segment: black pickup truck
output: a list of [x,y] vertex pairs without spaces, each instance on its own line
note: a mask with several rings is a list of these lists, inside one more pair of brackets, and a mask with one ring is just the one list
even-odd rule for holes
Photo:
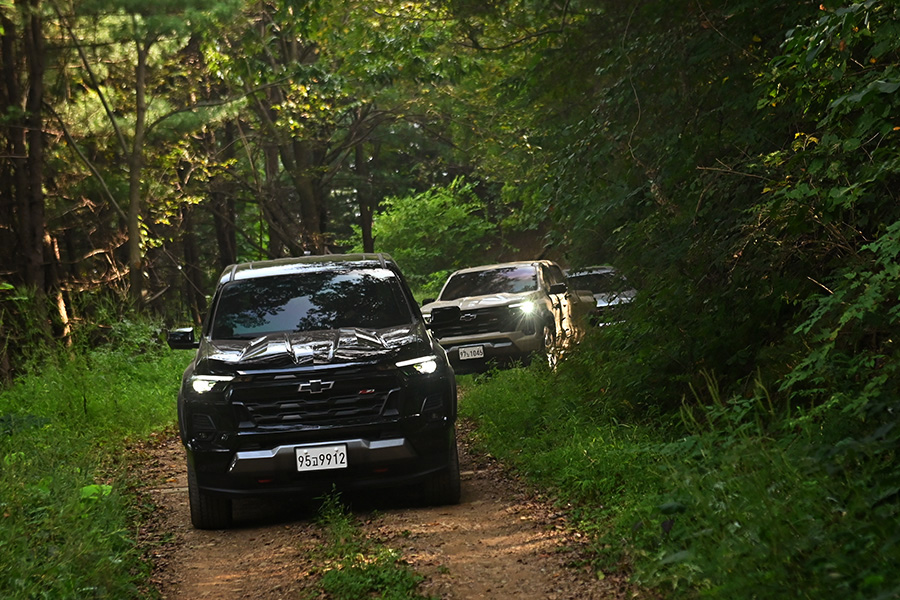
[[277,494],[297,494],[313,497],[333,489],[407,487],[431,503],[458,503],[461,493],[455,428],[457,401],[455,376],[444,351],[427,328],[416,303],[395,263],[386,255],[331,255],[246,263],[230,266],[222,274],[198,340],[190,327],[169,332],[169,346],[178,349],[195,349],[197,354],[184,373],[178,399],[179,434],[186,449],[192,525],[201,529],[222,528],[231,524],[233,498]]

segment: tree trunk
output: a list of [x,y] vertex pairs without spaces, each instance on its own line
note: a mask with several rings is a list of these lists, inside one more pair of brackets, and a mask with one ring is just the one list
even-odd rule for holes
[[374,252],[374,241],[372,230],[374,207],[371,185],[367,160],[362,141],[355,146],[355,169],[358,177],[357,192],[358,205],[360,214],[360,225],[363,242],[363,251],[369,253]]
[[[23,262],[21,254],[20,225],[18,221],[18,207],[27,193],[25,128],[24,121],[20,116],[13,119],[11,114],[10,119],[4,123],[1,130],[4,140],[3,154],[9,159],[0,161],[0,231],[3,235],[0,251],[2,251],[0,266],[5,273],[16,273],[21,278],[21,266]],[[17,42],[21,33],[16,24],[0,11],[0,26],[3,30],[0,40],[0,68],[2,68],[2,90],[0,90],[0,106],[17,107],[24,103],[18,74],[23,71],[20,61]]]
[[25,57],[28,66],[29,86],[25,109],[25,122],[28,150],[26,162],[27,178],[27,193],[22,203],[21,228],[22,250],[24,254],[24,279],[26,284],[36,290],[39,300],[47,291],[47,284],[44,272],[44,251],[45,205],[43,193],[43,168],[44,164],[42,108],[43,104],[44,52],[44,42],[39,0],[28,0],[26,7],[28,12],[25,21],[24,41]]
[[284,257],[284,248],[292,237],[284,231],[282,227],[290,227],[293,220],[289,213],[284,212],[281,200],[281,193],[278,179],[279,169],[278,149],[275,143],[266,143],[263,149],[265,161],[265,179],[262,192],[259,196],[259,204],[263,218],[266,224],[268,237],[267,250],[267,257],[271,259]]
[[66,346],[72,346],[71,332],[72,334],[70,314],[60,282],[60,276],[59,269],[62,262],[62,258],[60,252],[58,239],[51,237],[49,233],[45,233],[44,245],[48,249],[48,253],[51,258],[50,267],[47,272],[47,276],[48,290],[55,290],[56,304],[57,313],[61,329],[60,334]]
[[193,321],[197,326],[201,323],[202,314],[205,309],[205,299],[202,289],[202,272],[200,268],[200,259],[196,241],[196,235],[193,220],[194,206],[186,205],[183,209],[182,215],[184,226],[183,251],[184,255],[185,297],[187,298]]
[[319,199],[315,183],[311,176],[313,164],[313,151],[310,143],[302,140],[294,140],[292,144],[292,151],[293,159],[289,174],[298,195],[301,220],[300,225],[300,230],[302,238],[301,243],[304,249],[314,254],[322,254],[324,249],[322,234],[322,216]]
[[147,69],[147,58],[152,41],[136,40],[137,60],[135,71],[135,129],[129,161],[129,204],[127,224],[128,236],[129,275],[131,299],[138,305],[142,299],[143,287],[142,233],[140,223],[142,192],[141,179],[144,159],[143,154],[147,110],[145,92]]
[[224,269],[237,261],[235,221],[235,205],[233,197],[216,189],[214,184],[213,188],[211,205],[217,244],[220,268]]
[[[4,203],[2,210],[3,224],[15,231],[14,249],[6,259],[15,262],[7,266],[18,273],[21,283],[34,289],[39,298],[39,306],[43,307],[42,299],[47,291],[47,283],[44,274],[44,261],[43,130],[42,107],[43,102],[44,48],[43,32],[38,0],[17,0],[15,6],[21,18],[21,61],[17,53],[19,47],[16,43],[16,23],[4,16],[1,21],[4,31],[2,42],[3,99],[8,107],[24,107],[23,115],[16,117],[6,130],[6,150],[11,159],[3,173]],[[23,95],[20,79],[22,70],[27,71],[28,83],[27,93]]]
[[[224,189],[224,182],[222,176],[217,176],[212,185],[212,199],[211,206],[217,243],[220,266],[223,269],[237,261],[236,222],[236,214],[234,197]],[[224,133],[225,139],[223,145],[226,160],[234,157],[234,124],[230,121],[225,124]]]
[[[273,186],[269,187],[270,193],[266,195],[264,210],[270,230],[275,237],[269,240],[275,251],[285,247],[292,255],[300,255],[307,251],[320,255],[324,249],[322,234],[322,212],[316,182],[313,177],[314,155],[310,142],[296,138],[286,139],[279,133],[271,107],[284,100],[279,90],[271,89],[265,99],[257,98],[253,106],[267,135],[271,141],[265,150],[267,159],[267,181],[277,181],[277,167],[270,176],[268,169],[270,164],[278,166],[278,158],[296,193],[296,201]],[[278,154],[270,155],[273,151]]]

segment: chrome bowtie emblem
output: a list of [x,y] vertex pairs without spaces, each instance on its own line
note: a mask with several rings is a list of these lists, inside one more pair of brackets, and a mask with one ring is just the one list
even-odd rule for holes
[[471,321],[476,319],[476,314],[472,313],[465,313],[460,316],[460,321],[467,322]]
[[298,392],[308,392],[312,394],[317,394],[330,389],[334,386],[334,381],[310,380],[309,382],[300,384]]

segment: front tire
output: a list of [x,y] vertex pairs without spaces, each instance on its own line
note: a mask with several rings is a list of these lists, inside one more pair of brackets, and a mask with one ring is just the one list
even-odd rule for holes
[[545,324],[543,328],[543,346],[542,350],[546,359],[548,366],[552,369],[556,368],[559,358],[559,348],[557,344],[557,339],[555,327],[549,324]]
[[210,494],[201,490],[198,484],[196,472],[192,463],[188,460],[187,474],[191,521],[194,528],[207,530],[212,529],[225,529],[231,526],[232,520],[232,500],[227,497]]
[[455,438],[449,455],[448,467],[437,474],[427,481],[424,488],[424,499],[427,504],[436,506],[445,505],[454,505],[459,503],[461,498],[461,487],[458,448]]

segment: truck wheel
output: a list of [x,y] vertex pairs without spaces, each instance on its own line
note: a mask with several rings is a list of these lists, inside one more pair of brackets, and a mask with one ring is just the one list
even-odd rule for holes
[[559,350],[557,343],[555,327],[553,325],[545,324],[543,328],[543,353],[545,354],[547,362],[551,369],[555,368],[559,357]]
[[424,499],[428,505],[454,505],[460,502],[461,494],[460,471],[457,442],[454,440],[450,453],[447,468],[435,475],[426,482],[424,489]]
[[224,529],[230,527],[232,520],[232,502],[230,498],[211,494],[202,491],[199,487],[195,470],[192,464],[188,460],[187,473],[191,520],[193,526],[198,529]]

